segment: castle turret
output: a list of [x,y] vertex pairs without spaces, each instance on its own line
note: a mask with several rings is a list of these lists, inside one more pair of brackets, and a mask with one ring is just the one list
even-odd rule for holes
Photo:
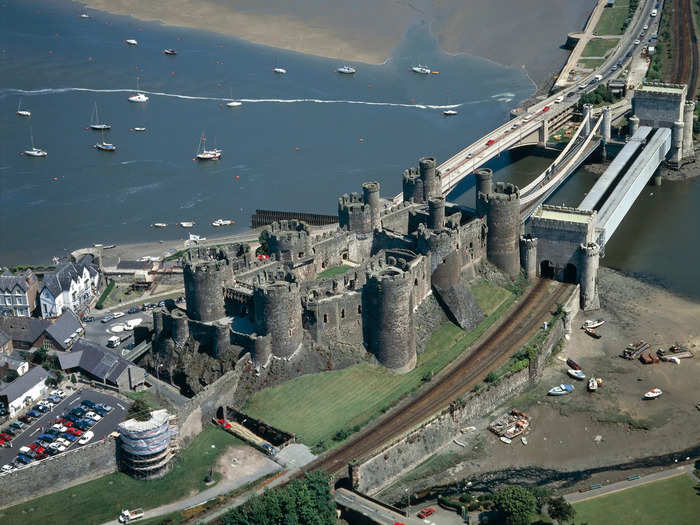
[[580,285],[580,303],[581,307],[584,311],[600,309],[597,285],[597,274],[599,263],[600,248],[598,244],[593,242],[580,245],[581,270]]
[[530,236],[520,236],[520,251],[521,265],[525,272],[528,280],[534,280],[537,276],[537,239]]
[[218,358],[232,347],[231,342],[231,333],[229,325],[227,322],[221,322],[215,326],[216,334],[213,342],[212,357]]
[[362,185],[363,191],[363,198],[364,204],[370,206],[371,226],[372,230],[379,229],[381,230],[381,221],[380,217],[381,213],[380,194],[380,183],[375,181],[376,182],[367,182]]
[[436,168],[436,159],[433,157],[424,157],[419,160],[419,169],[421,178],[423,182],[424,197],[423,202],[427,202],[430,197],[437,197],[442,195],[441,183],[439,173]]
[[262,336],[254,334],[252,340],[253,338],[252,358],[256,365],[264,367],[268,364],[272,356],[271,347],[271,339],[270,335]]
[[405,202],[423,203],[423,182],[418,171],[413,168],[403,171],[403,196]]
[[486,201],[482,201],[478,199],[479,192],[485,195],[489,195],[493,190],[493,179],[492,181],[493,174],[492,170],[488,168],[480,168],[476,170],[476,203],[475,207],[477,211],[477,217],[485,217],[487,213],[487,208]]
[[487,224],[488,228],[487,245],[487,258],[498,267],[511,277],[515,277],[519,274],[520,262],[519,252],[520,216],[520,201],[518,188],[514,184],[498,182],[489,196],[479,193],[478,198],[486,203],[487,209]]
[[432,230],[440,230],[444,227],[445,221],[445,198],[440,196],[441,197],[431,197],[428,202],[429,213],[428,222],[428,227]]
[[208,322],[225,317],[223,288],[230,270],[224,260],[208,260],[204,261],[196,259],[185,263],[183,270],[185,293],[188,316],[194,320]]
[[302,342],[303,335],[302,328],[302,313],[299,284],[295,282],[277,281],[254,288],[254,315],[256,332],[264,336],[269,335],[272,354],[279,357],[287,357],[296,352]]
[[356,192],[351,194],[345,194],[338,199],[338,210],[339,226],[347,230],[362,233],[369,233],[373,231],[372,224],[373,217],[371,207],[365,204]]
[[364,301],[368,309],[368,314],[365,318],[367,345],[381,363],[392,371],[403,373],[413,369],[416,363],[416,347],[412,297],[412,279],[410,274],[395,267],[386,267],[370,277],[364,289]]
[[684,106],[684,127],[683,134],[682,155],[683,159],[691,159],[695,158],[693,138],[693,122],[695,107],[695,101],[687,101]]
[[296,220],[281,220],[271,224],[262,232],[262,236],[266,243],[268,253],[275,256],[281,262],[294,264],[303,259],[308,258],[311,254],[311,246],[308,226],[305,222]]
[[189,325],[189,320],[183,311],[179,309],[175,309],[170,312],[171,324],[171,330],[170,328],[172,339],[178,344],[184,344],[190,336]]
[[612,111],[610,106],[603,107],[603,116],[602,129],[601,133],[603,138],[606,143],[610,142],[611,138]]
[[638,130],[640,124],[640,120],[637,116],[633,116],[628,119],[629,125],[629,132],[630,136],[633,136]]

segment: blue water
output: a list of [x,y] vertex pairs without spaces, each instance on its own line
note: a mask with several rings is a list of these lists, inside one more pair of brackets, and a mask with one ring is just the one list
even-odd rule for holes
[[[3,247],[0,263],[47,262],[53,255],[98,242],[117,243],[182,238],[183,231],[170,226],[162,231],[148,227],[155,222],[197,221],[193,234],[212,235],[211,220],[222,217],[237,221],[231,233],[247,228],[255,208],[335,213],[338,194],[359,190],[363,180],[379,180],[385,197],[401,191],[401,172],[427,153],[443,160],[488,129],[506,121],[510,107],[531,94],[534,87],[521,69],[506,68],[477,57],[445,55],[424,28],[410,29],[386,65],[355,64],[359,72],[351,78],[333,73],[341,62],[255,45],[221,35],[139,22],[133,19],[94,12],[88,21],[77,18],[78,11],[67,2],[15,2],[1,9],[0,28],[0,227]],[[99,152],[91,147],[101,136],[85,129],[96,101],[103,120],[113,125],[104,138],[118,147],[116,153]],[[222,161],[202,164],[192,161],[202,133],[224,151]],[[30,146],[30,125],[36,145],[48,151],[47,159],[29,159],[18,154]],[[135,92],[137,78],[150,99],[146,104],[131,104],[126,99]],[[410,64],[427,63],[440,75],[419,76],[408,71]],[[459,116],[443,118],[440,106],[458,105]],[[15,115],[19,98],[33,116],[25,120]],[[231,94],[244,105],[236,109],[223,106]],[[167,46],[179,50],[175,58],[161,54]],[[285,66],[288,75],[274,75],[272,67]],[[128,47],[123,40],[137,38],[139,47]],[[147,127],[146,133],[130,132],[132,127]]]

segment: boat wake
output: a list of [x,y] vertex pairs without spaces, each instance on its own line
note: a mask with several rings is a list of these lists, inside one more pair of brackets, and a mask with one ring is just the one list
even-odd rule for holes
[[[328,104],[351,104],[384,107],[396,107],[418,109],[451,109],[458,108],[464,105],[478,103],[483,101],[472,101],[463,103],[444,105],[412,104],[388,102],[378,102],[355,100],[329,99],[303,98],[284,99],[278,98],[241,98],[236,100],[245,103],[273,103],[282,104],[305,103]],[[33,90],[25,90],[8,88],[0,90],[0,99],[6,96],[19,95],[26,96],[58,94],[76,92],[103,93],[133,93],[134,89],[99,89],[72,87],[64,88],[48,88]],[[223,102],[232,100],[231,98],[217,97],[196,96],[162,92],[156,92],[140,90],[139,92],[151,96],[157,96],[175,98],[186,100],[197,100]]]

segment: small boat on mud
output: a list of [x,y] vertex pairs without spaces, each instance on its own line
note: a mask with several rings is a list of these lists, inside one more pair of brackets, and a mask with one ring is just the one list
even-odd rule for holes
[[548,391],[548,395],[554,396],[558,396],[570,394],[574,390],[574,386],[570,384],[562,384],[552,388]]
[[659,397],[663,394],[662,390],[658,388],[654,388],[644,394],[644,399],[650,400],[655,399]]
[[590,378],[588,382],[588,390],[591,392],[595,392],[598,388],[598,384],[596,379],[594,378]]
[[525,436],[521,436],[521,438],[520,438],[523,445],[528,445],[528,441],[526,437]]
[[581,370],[568,369],[567,371],[568,375],[578,380],[584,380],[586,377],[583,371]]
[[589,328],[584,328],[584,332],[591,337],[595,339],[600,339],[601,337],[601,335],[597,333],[596,333],[595,329]]
[[576,362],[569,358],[566,362],[567,366],[574,370],[581,370],[581,368]]
[[511,444],[512,442],[512,440],[511,439],[504,436],[500,437],[500,439],[503,443],[507,444]]
[[586,329],[594,329],[599,327],[603,325],[606,321],[602,319],[597,319],[599,320],[586,320],[581,328]]

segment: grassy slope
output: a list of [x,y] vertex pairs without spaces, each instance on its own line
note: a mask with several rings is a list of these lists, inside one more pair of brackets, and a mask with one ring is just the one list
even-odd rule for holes
[[328,268],[317,275],[315,279],[327,278],[332,277],[346,273],[351,267],[346,265],[341,265],[334,267]]
[[657,525],[685,525],[696,524],[700,515],[700,497],[695,489],[693,480],[687,474],[640,486],[575,504],[577,523],[587,523],[591,525],[601,525],[610,523],[610,517],[615,516],[615,525],[638,525],[644,523],[653,523]]
[[596,38],[591,40],[590,40],[584,49],[581,57],[603,57],[611,49],[617,45],[619,39],[600,39]]
[[606,7],[603,12],[594,31],[594,34],[599,35],[613,35],[622,34],[622,27],[628,16],[629,4],[629,0],[615,0],[615,6],[611,8],[610,7]]
[[[482,285],[477,296],[482,308],[492,309],[493,313],[469,334],[450,323],[444,323],[432,335],[414,370],[404,375],[396,375],[389,372],[383,367],[363,363],[341,370],[303,376],[278,386],[261,390],[251,400],[246,410],[254,417],[262,419],[272,425],[299,435],[303,442],[311,446],[332,446],[342,440],[331,442],[334,435],[340,431],[363,425],[384,411],[421,384],[423,379],[438,372],[459,355],[506,311],[515,298],[511,293],[497,286],[489,285],[491,293]],[[501,297],[500,303],[496,304],[494,297]]]
[[202,480],[227,446],[243,444],[239,440],[215,427],[209,426],[200,434],[188,448],[184,450],[170,473],[162,479],[144,482],[136,480],[124,474],[116,473],[0,511],[0,518],[3,523],[70,525],[77,523],[100,523],[117,518],[121,508],[143,507],[152,508],[165,504],[206,488]]

